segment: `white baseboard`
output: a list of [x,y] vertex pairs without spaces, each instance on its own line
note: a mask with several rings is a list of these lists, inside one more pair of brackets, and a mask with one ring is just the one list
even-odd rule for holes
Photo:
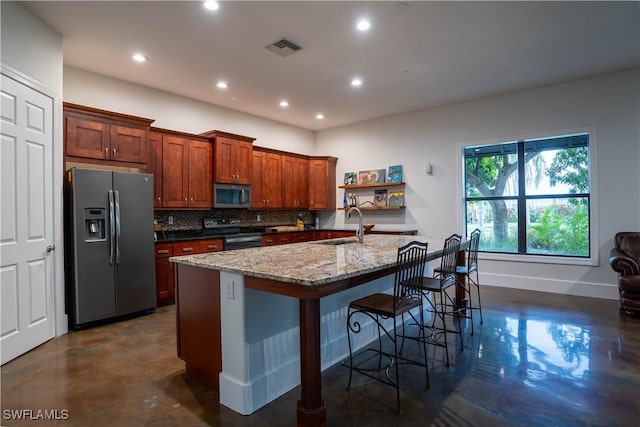
[[547,278],[506,275],[490,273],[482,273],[480,279],[480,283],[485,286],[493,286],[553,293],[616,300],[618,299],[618,288],[616,284],[610,284],[587,282],[580,282]]
[[249,415],[294,388],[300,384],[300,370],[299,357],[287,363],[280,366],[275,370],[267,374],[261,376],[248,383],[242,383],[220,372],[219,380],[220,396],[220,403],[229,408],[243,415]]

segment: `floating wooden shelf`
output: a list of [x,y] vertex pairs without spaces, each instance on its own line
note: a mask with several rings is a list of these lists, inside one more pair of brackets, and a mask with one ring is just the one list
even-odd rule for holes
[[390,187],[403,186],[406,184],[403,182],[387,182],[383,183],[368,184],[358,185],[341,185],[337,188],[344,189],[362,189],[373,188]]
[[[362,211],[377,210],[396,210],[405,209],[405,206],[396,206],[376,207],[371,206],[367,207],[361,207],[357,208]],[[345,211],[351,209],[348,207],[346,208],[338,208],[338,210],[343,210]]]

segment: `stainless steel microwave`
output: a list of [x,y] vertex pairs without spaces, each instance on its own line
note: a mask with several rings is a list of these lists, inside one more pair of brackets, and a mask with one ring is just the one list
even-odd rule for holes
[[214,208],[249,208],[250,204],[250,185],[243,185],[219,183],[213,183],[213,190]]

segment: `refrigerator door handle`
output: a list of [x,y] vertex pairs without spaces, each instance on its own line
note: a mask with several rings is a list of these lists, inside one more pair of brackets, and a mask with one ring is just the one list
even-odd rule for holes
[[120,249],[119,242],[120,244],[121,223],[120,208],[119,191],[114,191],[115,195],[115,217],[116,239],[116,243],[115,247],[116,255],[116,261],[115,259],[116,264],[120,264]]
[[113,265],[115,261],[115,239],[116,235],[115,214],[114,199],[114,195],[112,190],[108,191],[109,209],[109,231],[110,237],[109,241],[110,253],[110,258],[109,262]]

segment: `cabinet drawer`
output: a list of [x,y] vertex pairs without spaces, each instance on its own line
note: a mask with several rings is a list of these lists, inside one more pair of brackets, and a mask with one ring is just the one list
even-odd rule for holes
[[214,252],[223,250],[223,240],[221,239],[213,239],[209,240],[203,240],[199,242],[199,250],[201,253],[208,252]]
[[286,244],[291,243],[291,235],[292,234],[288,233],[277,234],[277,244]]
[[275,234],[274,235],[264,236],[262,238],[262,246],[270,246],[275,245],[277,244],[277,240]]
[[173,256],[173,244],[169,243],[162,243],[160,244],[156,244],[155,247],[155,257],[158,258],[170,257]]
[[291,233],[291,241],[292,243],[305,242],[313,240],[313,233],[311,232],[299,232],[295,233]]
[[192,241],[190,242],[174,243],[173,246],[175,256],[194,254],[200,253],[200,241]]

